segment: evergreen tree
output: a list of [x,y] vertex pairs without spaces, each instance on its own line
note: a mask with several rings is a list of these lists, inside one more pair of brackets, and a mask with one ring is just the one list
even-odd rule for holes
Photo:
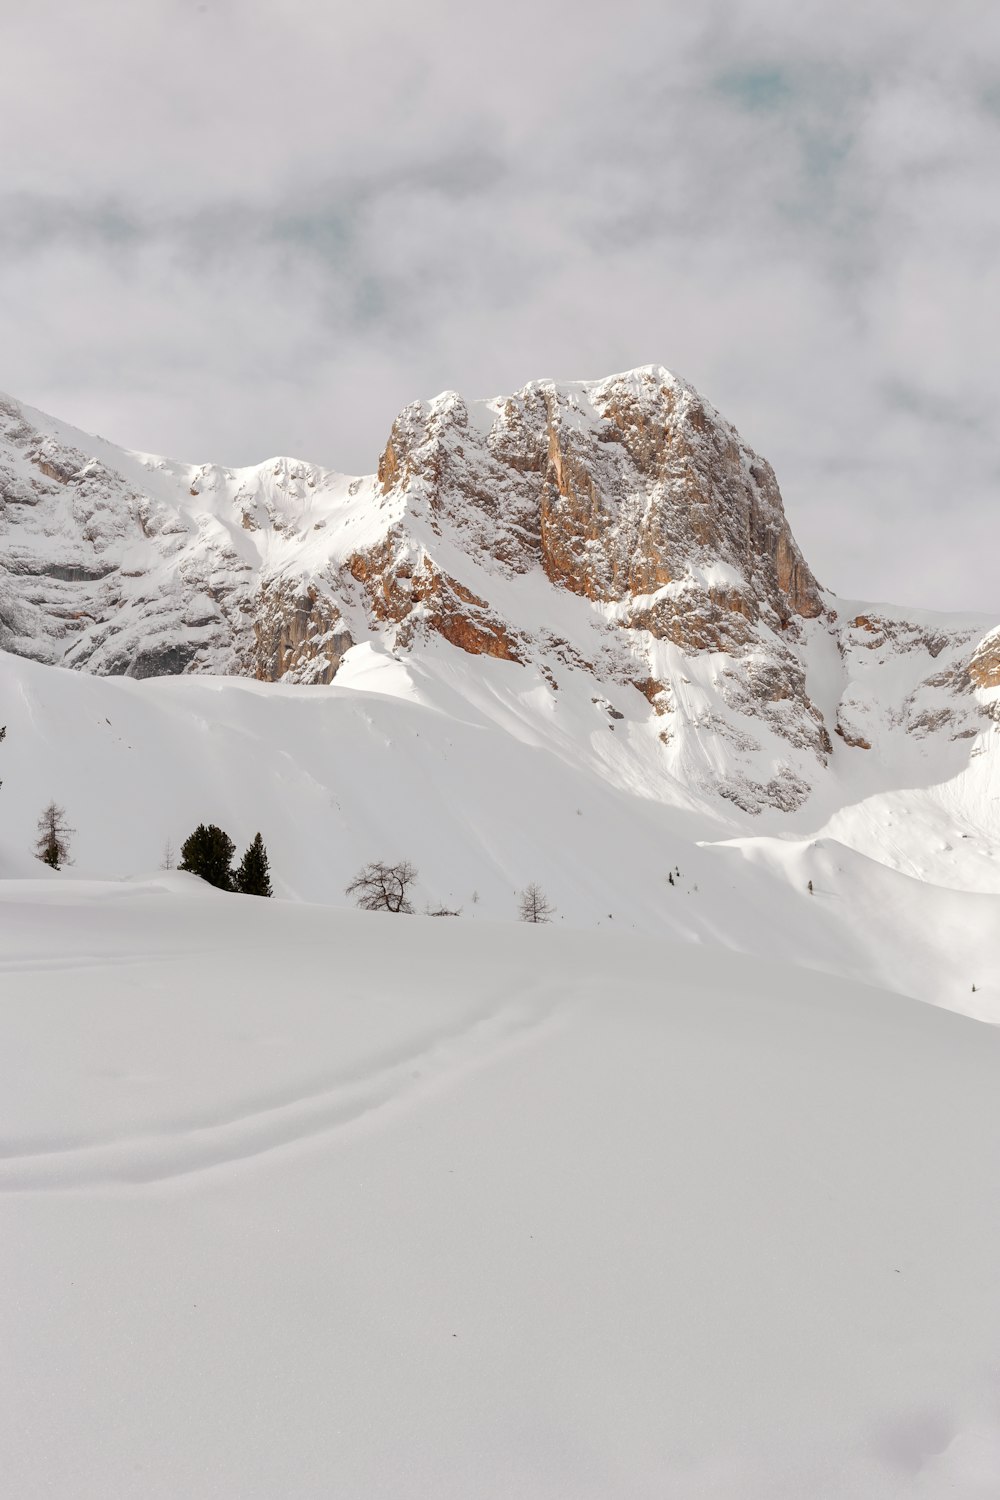
[[36,857],[51,868],[57,870],[64,864],[71,863],[68,839],[75,831],[67,825],[65,810],[52,801],[46,807],[39,818],[37,826]]
[[181,860],[177,869],[195,874],[213,886],[228,891],[234,889],[231,863],[235,848],[234,843],[224,831],[216,825],[201,824],[181,845]]
[[262,840],[261,835],[258,831],[244,854],[241,862],[233,877],[233,888],[240,893],[263,897],[273,897],[273,892],[269,877],[269,864],[267,852]]

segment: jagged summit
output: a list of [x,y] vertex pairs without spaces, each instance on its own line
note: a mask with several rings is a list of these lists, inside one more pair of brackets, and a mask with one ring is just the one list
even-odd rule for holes
[[791,535],[774,472],[696,390],[657,365],[593,381],[534,381],[513,395],[468,402],[452,391],[406,407],[394,422],[374,475],[352,478],[287,457],[240,469],[185,464],[117,449],[4,397],[0,402],[0,647],[37,659],[103,674],[223,673],[303,683],[330,683],[355,644],[406,655],[442,640],[466,653],[504,659],[537,673],[554,693],[572,679],[652,737],[661,774],[720,793],[748,809],[801,803],[838,746],[856,752],[875,745],[885,716],[913,737],[975,735],[990,705],[977,699],[997,686],[996,650],[983,639],[990,621],[905,619],[900,612],[848,607],[824,593]]
[[709,568],[720,580],[705,604],[754,615],[764,606],[785,622],[793,614],[810,617],[822,613],[822,594],[789,532],[773,471],[693,389],[656,366],[595,382],[566,385],[535,381],[513,396],[466,404],[454,393],[406,408],[397,420],[379,464],[378,479],[384,495],[407,493],[424,498],[430,514],[455,526],[473,551],[520,573],[539,564],[551,582],[596,601],[613,602],[659,594],[657,617],[666,631],[690,608],[689,590]]

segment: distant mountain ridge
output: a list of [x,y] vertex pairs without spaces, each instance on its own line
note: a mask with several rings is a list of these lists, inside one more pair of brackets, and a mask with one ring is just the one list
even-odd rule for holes
[[791,535],[774,472],[695,389],[653,365],[593,383],[534,382],[512,396],[468,403],[452,392],[405,408],[394,424],[374,475],[353,478],[285,457],[245,469],[187,465],[116,448],[6,398],[0,398],[0,649],[101,675],[150,676],[197,672],[306,684],[330,683],[351,649],[368,645],[401,656],[442,649],[500,658],[536,674],[545,692],[589,695],[597,725],[613,729],[624,720],[641,751],[648,796],[668,781],[749,812],[800,807],[836,760],[868,755],[890,767],[928,753],[957,767],[970,742],[1000,719],[1000,631],[991,620],[844,603],[820,586]]

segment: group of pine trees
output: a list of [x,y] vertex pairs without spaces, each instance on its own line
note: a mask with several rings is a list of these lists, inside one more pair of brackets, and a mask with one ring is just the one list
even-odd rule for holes
[[[236,845],[218,825],[200,825],[182,844],[179,869],[195,874],[210,884],[226,891],[264,897],[273,897],[269,871],[269,860],[260,832],[256,833],[236,869],[232,865]],[[76,831],[67,824],[65,810],[53,801],[43,811],[39,819],[35,853],[38,859],[55,871],[72,862],[69,849],[69,837]]]
[[[200,824],[182,845],[179,869],[193,873],[214,886],[227,891],[264,897],[274,896],[269,873],[269,860],[260,832],[256,834],[237,867],[231,867],[236,845],[218,825]],[[55,870],[71,862],[69,839],[76,831],[68,825],[65,810],[53,800],[46,806],[38,820],[35,853],[38,860]],[[6,738],[6,726],[0,726],[0,743]]]
[[[234,870],[235,843],[218,824],[200,824],[181,846],[180,870],[194,874],[220,890],[263,897],[273,897],[268,854],[258,831]],[[409,894],[418,877],[416,868],[407,861],[392,865],[379,861],[364,867],[345,890],[362,909],[406,914],[415,911]],[[71,861],[68,838],[76,831],[67,824],[65,810],[52,800],[39,816],[36,857],[55,871]],[[533,882],[519,894],[519,919],[529,923],[549,923],[556,911],[539,886]],[[460,912],[439,906],[431,915],[456,915]],[[166,867],[173,867],[171,847],[168,841]],[[0,742],[6,735],[6,727],[0,727]]]
[[273,896],[269,873],[269,859],[259,831],[245,852],[239,865],[234,870],[232,863],[236,846],[230,837],[219,826],[200,824],[181,846],[181,858],[178,868],[196,875],[221,890],[263,897]]

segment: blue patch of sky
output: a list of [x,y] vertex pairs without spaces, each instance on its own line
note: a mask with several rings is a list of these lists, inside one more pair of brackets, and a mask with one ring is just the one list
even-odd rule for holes
[[795,70],[772,63],[748,63],[715,75],[712,92],[746,114],[778,124],[796,146],[796,169],[773,206],[785,220],[805,225],[823,223],[831,230],[846,208],[848,220],[856,220],[861,206],[849,201],[849,161],[852,143],[851,106],[867,89],[866,77],[816,64]]
[[355,326],[366,327],[381,320],[387,311],[387,301],[384,286],[379,279],[371,275],[365,275],[355,287],[352,312]]
[[15,256],[31,255],[62,243],[97,242],[112,250],[132,245],[144,237],[143,226],[122,208],[112,203],[85,204],[64,198],[12,195],[0,200],[0,250]]
[[280,242],[286,242],[331,258],[346,251],[352,245],[353,237],[351,214],[332,208],[318,211],[281,214],[273,220],[269,236]]
[[756,64],[729,69],[718,75],[715,80],[716,90],[742,108],[754,112],[768,112],[785,107],[796,91],[787,71],[779,66]]

